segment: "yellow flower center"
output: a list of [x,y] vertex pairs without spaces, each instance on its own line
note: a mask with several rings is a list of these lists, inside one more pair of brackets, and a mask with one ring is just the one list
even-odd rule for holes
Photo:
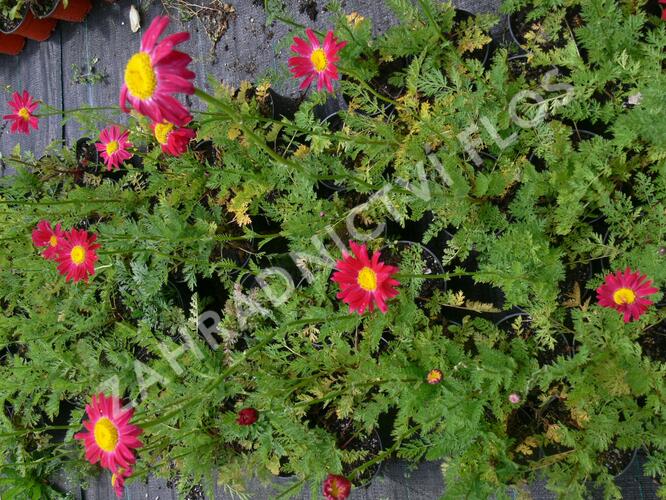
[[149,99],[153,95],[157,85],[157,77],[153,69],[150,57],[146,52],[137,52],[128,61],[125,71],[125,83],[130,93],[135,97],[142,100]]
[[363,267],[359,273],[357,278],[357,282],[362,289],[372,292],[376,290],[377,286],[377,275],[371,268],[367,267]]
[[118,443],[119,438],[117,429],[113,422],[106,417],[102,417],[96,423],[93,430],[95,441],[99,448],[106,452],[110,452],[114,451]]
[[619,305],[628,304],[632,304],[636,299],[636,295],[634,291],[628,288],[620,288],[614,292],[613,297],[614,302]]
[[25,121],[29,121],[31,115],[29,111],[26,107],[22,107],[17,113],[17,115]]
[[51,247],[53,247],[57,246],[57,237],[54,235],[52,235],[49,240],[49,243]]
[[108,156],[112,155],[116,152],[117,152],[119,148],[119,144],[118,141],[113,140],[115,141],[110,141],[106,146],[106,152]]
[[81,245],[77,245],[72,248],[70,255],[71,260],[74,264],[79,265],[83,263],[85,259],[86,253],[85,249]]
[[327,68],[328,64],[327,58],[325,53],[322,48],[318,48],[313,51],[310,57],[312,63],[314,67],[317,72],[322,72]]
[[173,130],[174,126],[172,123],[164,121],[166,122],[160,123],[155,125],[154,133],[157,140],[160,144],[167,144],[169,133]]

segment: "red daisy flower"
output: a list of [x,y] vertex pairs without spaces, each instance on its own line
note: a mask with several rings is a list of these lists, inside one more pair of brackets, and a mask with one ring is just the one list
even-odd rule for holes
[[66,276],[66,281],[73,280],[75,283],[83,279],[87,284],[89,276],[95,273],[94,265],[98,258],[95,250],[101,246],[95,243],[96,235],[85,232],[87,231],[74,229],[65,233],[59,245],[57,258],[58,266],[58,270],[61,274]]
[[329,474],[323,484],[323,494],[326,500],[346,500],[350,494],[351,488],[352,486],[350,481],[343,476],[339,475]]
[[253,424],[257,421],[258,417],[258,411],[253,408],[246,408],[239,411],[236,421],[239,425],[247,426]]
[[10,133],[22,133],[28,135],[31,127],[36,130],[38,129],[38,118],[33,114],[39,105],[27,91],[23,91],[22,96],[17,92],[13,92],[12,99],[7,104],[13,109],[14,113],[8,115],[4,115],[3,119],[12,121],[10,129]]
[[[666,21],[666,7],[664,7],[662,11],[662,14],[661,19]],[[666,0],[659,0],[659,3],[666,5]]]
[[362,314],[368,309],[373,312],[375,304],[384,314],[387,310],[386,300],[395,296],[399,293],[394,287],[401,284],[391,276],[398,271],[397,267],[384,264],[379,261],[380,251],[375,252],[370,260],[365,244],[359,245],[354,242],[349,241],[354,257],[343,251],[343,259],[336,262],[336,270],[331,279],[339,284],[341,291],[337,294],[337,298],[341,299],[350,306],[350,312],[357,311]]
[[[143,431],[140,427],[128,423],[133,415],[134,409],[121,409],[121,403],[119,398],[112,396],[107,397],[101,392],[98,396],[93,395],[91,404],[86,405],[86,410],[89,420],[82,422],[87,431],[75,434],[74,438],[83,440],[86,451],[86,459],[92,464],[100,462],[102,467],[109,469],[115,473],[119,473],[119,468],[131,472],[130,465],[134,464],[136,460],[133,450],[144,445],[137,439]],[[119,474],[126,477],[125,472]]]
[[178,157],[187,151],[190,142],[196,135],[195,131],[191,129],[183,127],[177,127],[172,123],[165,121],[161,123],[153,123],[152,127],[155,137],[160,144],[163,152]]
[[121,164],[126,160],[131,158],[132,154],[127,151],[133,146],[128,140],[129,131],[121,132],[120,128],[114,125],[104,129],[100,133],[100,143],[95,144],[97,150],[107,166],[107,170],[119,169]]
[[125,480],[131,476],[133,472],[132,466],[125,468],[121,468],[116,472],[112,474],[111,483],[114,490],[118,498],[122,498],[124,492]]
[[441,370],[438,369],[434,369],[429,371],[426,377],[426,379],[428,383],[433,385],[438,384],[441,382],[443,378],[443,374]]
[[56,260],[58,252],[58,245],[64,235],[60,223],[56,224],[55,228],[53,229],[49,221],[42,220],[37,224],[37,228],[32,233],[32,240],[35,245],[39,247],[46,247],[42,254],[43,257],[48,260]]
[[167,36],[159,42],[157,40],[167,28],[170,20],[165,16],[158,16],[153,21],[142,38],[140,50],[130,58],[125,69],[124,82],[120,96],[120,107],[128,113],[127,100],[140,113],[150,118],[153,122],[160,123],[166,120],[179,126],[185,126],[190,116],[186,108],[172,95],[176,93],[194,94],[194,87],[192,81],[196,75],[186,67],[192,61],[190,56],[182,52],[174,50],[174,47],[188,40],[190,36],[188,32],[180,32]]
[[329,92],[333,93],[332,80],[340,79],[335,63],[339,60],[338,53],[348,42],[338,42],[332,31],[328,31],[322,46],[313,31],[308,28],[306,33],[309,43],[298,37],[294,37],[294,43],[291,47],[292,51],[299,55],[290,58],[288,62],[291,71],[295,78],[305,77],[300,86],[301,90],[307,88],[316,77],[317,81],[317,90],[320,91],[325,86]]
[[652,280],[647,280],[647,276],[641,274],[637,271],[633,273],[628,266],[624,272],[618,271],[614,274],[607,275],[604,282],[597,290],[597,297],[600,306],[615,309],[624,315],[624,322],[626,323],[639,318],[653,302],[644,297],[657,293],[659,290],[652,286]]

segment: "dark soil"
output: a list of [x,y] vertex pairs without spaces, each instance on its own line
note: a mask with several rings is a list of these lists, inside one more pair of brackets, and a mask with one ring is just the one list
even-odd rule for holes
[[637,340],[642,349],[644,355],[653,361],[658,362],[666,363],[666,321],[662,321],[662,322],[645,331],[645,333]]
[[606,467],[611,475],[616,476],[623,472],[631,463],[635,455],[635,451],[631,450],[620,450],[616,448],[609,448],[609,449],[601,453],[598,458],[600,463]]
[[311,21],[315,22],[317,20],[318,12],[317,8],[317,4],[315,0],[300,0],[299,5],[299,11],[301,14],[305,14],[309,17]]
[[541,81],[543,75],[547,72],[547,68],[541,68],[528,63],[528,56],[524,54],[516,55],[508,58],[507,62],[509,73],[513,78],[517,78],[524,74],[526,81],[532,82]]
[[55,8],[60,0],[40,0],[31,3],[30,8],[36,17],[42,18],[48,16]]
[[[522,408],[517,408],[507,417],[506,428],[507,435],[514,440],[513,454],[512,458],[517,464],[526,465],[535,458],[538,453],[538,447],[534,447],[526,446],[525,441],[527,438],[535,433],[535,424],[538,407],[529,401]],[[533,454],[529,454],[525,448],[530,448]],[[523,451],[517,449],[523,445]]]
[[29,6],[25,5],[19,14],[17,19],[9,19],[1,15],[0,16],[0,31],[11,32],[19,27],[27,13],[28,7]]
[[[550,425],[555,425],[564,426],[568,428],[579,429],[579,425],[573,419],[570,412],[565,403],[562,399],[556,397],[548,404],[543,409],[540,413],[537,420],[538,430],[545,435]],[[558,443],[550,441],[543,446],[543,452],[546,456],[563,452],[567,449]]]

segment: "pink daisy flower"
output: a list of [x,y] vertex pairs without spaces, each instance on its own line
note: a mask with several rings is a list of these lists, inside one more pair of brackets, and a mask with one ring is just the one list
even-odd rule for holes
[[13,122],[10,128],[10,133],[22,133],[28,135],[31,127],[36,130],[38,129],[38,118],[33,114],[39,105],[26,90],[21,96],[18,92],[13,92],[12,99],[7,104],[13,109],[14,113],[8,115],[4,115],[3,119],[8,120]]
[[666,0],[659,0],[659,3],[664,5],[664,7],[662,9],[662,14],[661,19],[666,21]]
[[177,157],[183,155],[187,150],[190,142],[196,135],[195,131],[189,128],[182,127],[178,127],[172,123],[165,121],[161,123],[153,123],[152,128],[155,137],[160,144],[163,152]]
[[353,257],[343,252],[343,259],[336,262],[336,270],[331,279],[339,284],[341,291],[337,294],[337,298],[341,299],[350,306],[350,312],[357,311],[361,315],[368,309],[373,312],[375,304],[384,314],[387,310],[386,300],[395,296],[399,293],[394,287],[401,284],[391,277],[398,271],[397,267],[387,265],[379,261],[380,251],[375,252],[370,259],[365,244],[359,245],[354,242],[350,241]]
[[131,465],[127,468],[121,468],[116,472],[112,474],[111,483],[114,490],[118,498],[122,498],[123,494],[124,494],[125,480],[131,476],[133,472]]
[[43,257],[48,260],[56,260],[58,252],[58,243],[63,239],[64,234],[59,223],[53,229],[49,221],[42,220],[37,224],[37,228],[32,233],[32,240],[36,247],[46,247],[42,253]]
[[597,290],[597,297],[600,306],[615,309],[624,315],[624,322],[626,323],[639,318],[653,302],[644,297],[657,293],[660,290],[652,286],[652,280],[647,280],[647,276],[641,275],[639,271],[633,272],[627,267],[624,272],[618,271],[614,274],[607,275],[603,284]]
[[134,146],[128,141],[129,131],[121,132],[120,128],[114,125],[103,129],[100,133],[100,143],[95,144],[97,150],[107,166],[107,170],[119,169],[121,164],[126,160],[131,158],[132,154],[128,152],[128,148]]
[[290,58],[288,62],[291,71],[295,78],[305,77],[300,86],[301,90],[307,88],[316,77],[317,81],[317,90],[321,91],[324,84],[329,92],[333,93],[332,81],[340,78],[335,63],[339,61],[338,53],[348,42],[338,42],[332,31],[328,31],[322,46],[313,31],[308,28],[305,32],[310,43],[298,37],[294,37],[294,43],[291,47],[292,51],[299,55]]
[[95,250],[101,246],[95,243],[96,235],[87,232],[83,230],[74,229],[65,233],[58,247],[57,263],[59,263],[58,270],[61,274],[66,276],[66,281],[73,280],[75,283],[83,279],[87,284],[89,276],[95,273],[94,265],[98,258]]
[[119,468],[131,472],[130,465],[134,464],[136,460],[133,450],[144,445],[137,439],[143,431],[140,427],[128,423],[133,415],[134,409],[121,409],[120,399],[113,396],[106,397],[103,393],[93,395],[91,404],[86,405],[86,410],[89,420],[82,422],[87,431],[75,434],[74,438],[82,440],[86,449],[86,459],[92,464],[100,462],[101,466],[110,470],[117,475],[116,483],[120,476],[128,477],[125,472],[119,472]]
[[339,475],[329,474],[323,484],[322,492],[326,500],[344,500],[348,498],[350,494],[352,486],[351,482],[346,477]]
[[192,81],[196,75],[186,67],[192,61],[190,56],[182,52],[174,50],[175,46],[188,40],[190,36],[187,32],[174,33],[166,37],[159,42],[157,41],[170,23],[167,16],[157,16],[143,35],[140,51],[131,56],[125,69],[124,82],[120,96],[120,107],[128,113],[127,100],[135,110],[157,123],[168,121],[178,126],[185,126],[190,116],[186,108],[172,95],[176,93],[194,94],[194,87]]

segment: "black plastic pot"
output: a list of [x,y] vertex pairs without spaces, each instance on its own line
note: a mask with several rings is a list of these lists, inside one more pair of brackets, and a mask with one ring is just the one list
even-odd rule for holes
[[278,93],[271,88],[269,91],[268,105],[270,109],[270,116],[274,119],[278,120],[282,118],[293,119],[301,104],[305,96],[291,97],[282,95]]

